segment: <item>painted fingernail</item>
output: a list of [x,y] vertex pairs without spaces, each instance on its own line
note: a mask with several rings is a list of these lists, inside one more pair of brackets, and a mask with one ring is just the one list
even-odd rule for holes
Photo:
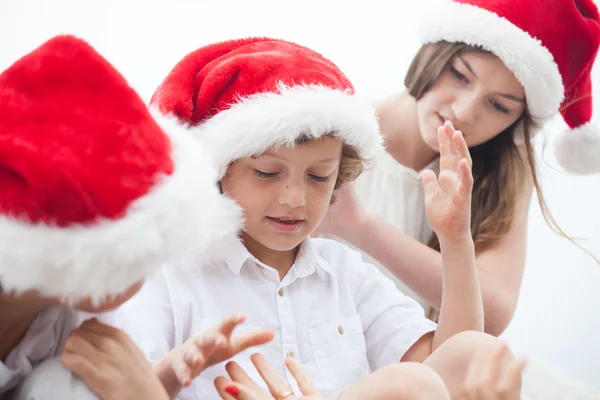
[[232,385],[228,385],[230,386],[226,386],[224,389],[227,393],[236,398],[238,398],[240,393],[239,394],[239,390],[236,386]]

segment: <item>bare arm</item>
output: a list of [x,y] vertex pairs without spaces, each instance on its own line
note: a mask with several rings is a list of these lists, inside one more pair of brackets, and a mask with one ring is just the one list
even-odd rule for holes
[[[341,230],[340,237],[361,249],[377,260],[408,286],[439,311],[442,304],[442,257],[440,253],[405,234],[381,218],[373,214],[368,214],[358,223],[356,228]],[[532,191],[530,185],[518,204],[517,213],[510,231],[492,246],[484,251],[477,253],[475,258],[483,300],[484,312],[484,328],[486,332],[497,336],[505,330],[514,314],[519,294],[525,262],[526,234],[528,211]]]

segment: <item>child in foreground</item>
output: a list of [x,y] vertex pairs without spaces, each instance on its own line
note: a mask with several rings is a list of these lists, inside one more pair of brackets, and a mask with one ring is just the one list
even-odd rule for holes
[[[440,239],[444,268],[441,315],[438,325],[425,318],[423,309],[416,302],[400,293],[375,267],[362,261],[361,254],[335,241],[310,237],[335,199],[335,190],[359,177],[366,164],[381,148],[381,138],[373,109],[354,95],[351,83],[335,65],[316,52],[293,43],[265,38],[252,38],[214,44],[194,51],[177,64],[151,99],[163,114],[172,114],[193,126],[191,130],[211,151],[221,172],[220,186],[224,196],[235,200],[243,210],[245,223],[238,242],[232,246],[226,256],[207,265],[187,259],[177,268],[166,268],[152,280],[131,301],[115,313],[110,320],[130,334],[153,364],[169,395],[183,399],[217,399],[225,395],[222,388],[215,390],[214,379],[226,373],[223,362],[203,370],[184,368],[173,376],[171,356],[194,340],[194,336],[226,315],[240,312],[247,320],[238,330],[268,329],[275,332],[275,339],[259,348],[266,360],[290,385],[286,392],[272,394],[279,400],[301,391],[284,366],[285,359],[294,358],[303,364],[320,394],[341,399],[416,398],[446,399],[459,393],[474,353],[499,347],[498,340],[482,333],[483,312],[470,227],[471,160],[462,135],[447,122],[437,132],[441,156],[439,177],[432,170],[423,177],[429,222]],[[241,351],[234,359],[256,383],[261,381],[250,361],[250,351]]]

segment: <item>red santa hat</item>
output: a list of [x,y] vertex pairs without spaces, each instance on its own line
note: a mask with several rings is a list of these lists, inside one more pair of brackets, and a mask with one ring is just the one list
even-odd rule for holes
[[568,171],[580,174],[600,172],[600,129],[592,121],[592,91],[591,72],[600,42],[600,18],[596,5],[590,0],[452,0],[439,5],[426,14],[420,29],[421,43],[430,43],[439,41],[458,42],[480,47],[497,55],[515,75],[524,88],[528,107],[537,122],[542,123],[560,111],[564,120],[571,129],[564,132],[555,143],[555,153],[560,164]]
[[5,289],[20,291],[35,289],[46,295],[76,298],[90,297],[94,300],[118,294],[131,285],[148,277],[164,263],[194,248],[197,256],[210,257],[219,253],[227,238],[235,239],[242,214],[234,203],[220,195],[217,187],[218,175],[210,156],[179,123],[160,114],[151,114],[143,102],[115,69],[85,42],[72,36],[60,36],[50,40],[18,61],[0,75],[0,281]]
[[371,158],[381,149],[382,141],[373,107],[355,95],[353,86],[335,64],[314,51],[294,43],[270,38],[250,38],[223,42],[203,47],[187,55],[176,65],[156,91],[151,101],[161,112],[174,115],[181,120],[193,125],[197,137],[210,144],[222,175],[230,161],[259,154],[277,145],[293,145],[298,136],[305,135],[315,138],[328,134],[333,134],[356,149],[364,158]]

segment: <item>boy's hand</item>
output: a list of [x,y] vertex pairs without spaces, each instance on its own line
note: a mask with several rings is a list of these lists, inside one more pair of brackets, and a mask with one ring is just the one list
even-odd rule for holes
[[85,322],[70,334],[62,349],[61,361],[67,368],[80,377],[87,386],[99,397],[104,400],[135,400],[140,399],[167,400],[168,396],[146,359],[127,334],[113,327],[101,323],[93,319]]
[[440,173],[437,179],[433,171],[425,171],[422,176],[422,182],[425,194],[425,205],[426,213],[429,223],[441,242],[456,239],[471,238],[470,222],[471,208],[471,197],[473,185],[473,179],[471,171],[472,161],[465,141],[460,131],[455,131],[451,123],[446,121],[446,124],[438,129],[438,137],[440,153]]
[[272,340],[275,332],[267,329],[260,330],[242,335],[233,335],[233,330],[245,320],[244,315],[235,315],[225,319],[217,326],[197,336],[191,338],[182,345],[169,352],[157,365],[155,369],[170,397],[174,398],[182,388],[190,385],[193,379],[197,377],[204,369],[224,361],[247,349],[247,348],[264,344]]

